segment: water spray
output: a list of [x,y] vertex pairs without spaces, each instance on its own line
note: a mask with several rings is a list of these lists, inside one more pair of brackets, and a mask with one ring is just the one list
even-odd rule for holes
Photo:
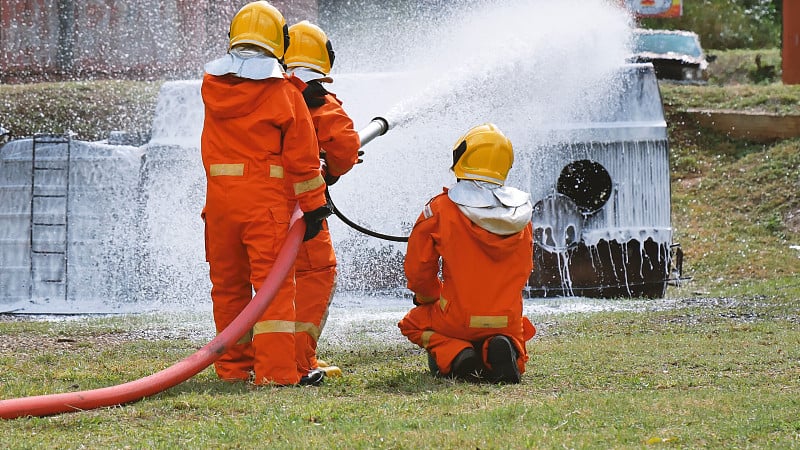
[[[370,230],[356,223],[344,215],[336,206],[333,201],[327,188],[326,189],[326,197],[335,215],[347,225],[356,230],[367,235],[381,239],[396,242],[408,242],[408,236],[396,236],[384,234]],[[391,127],[389,120],[382,117],[376,117],[371,120],[369,124],[363,128],[358,132],[362,148],[377,137],[384,135]]]

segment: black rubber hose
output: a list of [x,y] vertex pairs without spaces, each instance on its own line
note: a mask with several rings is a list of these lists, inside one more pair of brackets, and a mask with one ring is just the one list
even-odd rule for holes
[[326,189],[326,197],[335,215],[350,227],[360,232],[370,236],[389,241],[398,242],[408,242],[408,236],[393,236],[384,234],[370,230],[357,224],[345,216],[336,206],[333,201],[327,188]]

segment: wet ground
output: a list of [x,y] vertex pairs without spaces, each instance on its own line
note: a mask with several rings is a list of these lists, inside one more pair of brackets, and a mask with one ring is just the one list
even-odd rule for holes
[[[114,308],[104,305],[107,311],[100,311],[101,305],[93,305],[94,312],[90,314],[72,313],[63,310],[56,314],[39,314],[35,311],[43,311],[47,305],[28,305],[25,312],[19,310],[14,314],[0,314],[0,321],[22,320],[71,321],[84,321],[88,318],[96,318],[125,316],[130,330],[119,333],[119,340],[145,339],[190,339],[205,343],[215,336],[209,300],[204,302],[196,305],[118,305]],[[346,347],[363,345],[367,341],[407,343],[395,325],[412,306],[411,299],[400,294],[388,294],[372,295],[343,293],[336,296],[331,306],[328,319],[320,344],[327,342]],[[697,306],[696,302],[713,301],[708,299],[592,299],[580,297],[535,298],[524,300],[524,312],[542,332],[546,332],[547,326],[555,316],[572,313],[594,313],[608,311],[637,311],[675,309],[690,306]],[[351,339],[356,333],[359,337],[358,341]],[[65,342],[69,343],[69,337],[65,337]]]

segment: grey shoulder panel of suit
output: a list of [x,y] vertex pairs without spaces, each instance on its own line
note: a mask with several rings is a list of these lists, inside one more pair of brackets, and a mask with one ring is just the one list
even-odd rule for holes
[[459,210],[472,222],[485,230],[495,234],[504,236],[514,234],[524,229],[531,220],[532,212],[532,206],[529,201],[524,204],[516,207],[505,206],[489,207],[473,207],[458,205]]
[[490,232],[500,235],[510,235],[519,232],[530,222],[532,213],[532,206],[529,193],[511,187],[501,186],[486,182],[470,180],[462,180],[448,191],[448,197],[457,204],[460,211],[476,225]]
[[495,197],[504,205],[508,207],[520,207],[527,203],[530,203],[530,193],[508,186],[502,186],[492,191]]
[[314,70],[308,68],[302,67],[298,67],[289,70],[289,73],[292,74],[304,82],[307,83],[311,81],[317,81],[323,83],[334,83],[332,78]]
[[280,63],[276,58],[264,55],[259,55],[248,57],[244,57],[231,53],[229,53],[222,57],[205,64],[204,69],[207,73],[216,76],[220,76],[228,74],[232,74],[241,78],[256,80],[260,80],[270,78],[283,78],[285,73]]
[[506,186],[500,186],[492,183],[470,180],[460,180],[456,185],[449,189],[448,194],[449,198],[455,203],[462,206],[485,208],[504,206],[509,207],[518,207],[530,202],[530,194],[515,188]]

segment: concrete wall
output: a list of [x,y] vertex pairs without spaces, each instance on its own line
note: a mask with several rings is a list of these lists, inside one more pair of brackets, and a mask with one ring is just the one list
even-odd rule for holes
[[[50,80],[104,78],[148,79],[198,77],[202,72],[203,63],[224,52],[226,48],[229,23],[236,11],[249,1],[244,0],[220,2],[209,0],[134,0],[124,1],[102,0],[0,0],[0,83],[19,83]],[[289,24],[304,19],[315,21],[318,16],[317,0],[277,0],[272,2],[286,17]]]

